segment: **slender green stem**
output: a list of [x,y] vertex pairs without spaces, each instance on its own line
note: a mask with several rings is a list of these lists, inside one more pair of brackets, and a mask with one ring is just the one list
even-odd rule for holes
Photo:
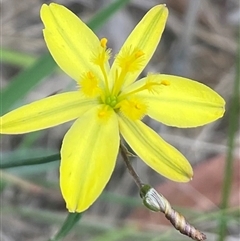
[[142,183],[138,175],[133,168],[128,158],[128,151],[126,147],[121,143],[120,146],[120,152],[127,167],[129,171],[129,172],[134,179],[136,183],[139,188],[140,193],[140,197],[143,199],[143,203],[145,207],[146,207],[150,210],[156,212],[162,212],[164,213],[166,218],[170,221],[175,228],[177,230],[183,234],[188,236],[195,240],[199,241],[203,241],[206,239],[206,235],[198,230],[193,226],[188,223],[185,218],[185,217],[178,213],[177,211],[173,210],[170,204],[166,198],[161,194],[160,194],[153,188],[150,185]]
[[[237,132],[239,120],[240,104],[240,29],[239,31],[239,35],[238,42],[239,40],[236,67],[236,75],[235,82],[233,88],[233,95],[230,106],[229,120],[228,141],[228,149],[226,159],[226,163],[225,170],[223,187],[222,191],[222,195],[221,210],[224,212],[228,207],[229,203],[229,199],[231,191],[233,171],[234,152],[235,142],[235,137]],[[227,220],[224,214],[225,213],[223,213],[219,223],[219,241],[221,241],[225,240],[227,229]]]
[[135,171],[130,163],[128,156],[128,151],[126,147],[121,143],[120,146],[120,152],[127,167],[130,174],[133,178],[136,184],[139,188],[140,189],[142,188],[143,184],[138,175]]

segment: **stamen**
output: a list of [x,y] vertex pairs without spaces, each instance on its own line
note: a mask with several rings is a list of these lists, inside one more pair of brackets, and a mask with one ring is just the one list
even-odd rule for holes
[[99,95],[101,91],[101,90],[99,86],[99,81],[94,74],[90,71],[81,76],[83,77],[81,79],[79,82],[80,87],[81,86],[82,91],[86,96],[91,97],[95,97]]
[[107,42],[108,42],[107,38],[103,38],[100,40],[101,48],[102,46],[105,50],[107,47]]
[[101,40],[99,48],[97,49],[96,50],[93,54],[92,62],[95,64],[101,66],[99,65],[103,65],[110,59],[111,53],[111,49],[106,49],[106,45],[105,45],[107,42]]
[[131,91],[127,93],[121,94],[119,96],[119,100],[122,100],[128,96],[135,94],[142,91],[147,90],[153,94],[156,93],[158,94],[161,89],[160,86],[170,86],[170,81],[166,80],[159,80],[159,77],[156,75],[148,75],[144,85],[143,85],[138,88]]
[[100,107],[97,113],[98,120],[103,121],[107,121],[110,117],[112,113],[110,110],[109,106],[107,105],[103,105],[105,106]]
[[144,55],[144,52],[140,50],[139,50],[135,53],[135,57],[138,58],[139,58]]
[[108,94],[110,93],[109,89],[108,76],[106,69],[106,65],[108,60],[109,60],[111,54],[111,50],[109,49],[107,49],[107,42],[108,42],[107,38],[102,38],[98,47],[94,53],[93,52],[93,57],[92,62],[100,67],[101,71],[103,75],[106,88],[106,94]]
[[114,85],[112,93],[115,95],[117,95],[120,91],[122,86],[125,79],[126,73],[122,71],[121,71],[120,75],[117,73],[120,73],[116,70],[115,84]]
[[134,97],[128,100],[126,99],[119,103],[120,107],[120,111],[126,116],[133,120],[139,120],[143,118],[147,111],[147,105],[140,99],[136,97]]
[[110,93],[108,81],[108,76],[106,72],[105,66],[104,65],[100,65],[100,68],[103,74],[106,88],[106,94],[109,94]]
[[87,73],[87,77],[90,79],[94,79],[95,78],[94,74],[90,71],[88,72]]
[[141,49],[137,48],[137,47],[133,49],[131,45],[130,47],[126,47],[118,54],[116,58],[116,62],[120,68],[120,74],[118,74],[118,78],[115,79],[115,82],[113,92],[114,94],[118,94],[119,93],[124,82],[128,73],[132,73],[142,68],[145,54]]
[[169,86],[170,85],[170,81],[166,80],[162,80],[161,83],[162,85]]
[[119,66],[122,70],[122,71],[129,72],[134,72],[142,68],[145,53],[140,49],[137,47],[136,46],[133,50],[132,46],[128,47],[126,47],[117,55],[116,60]]

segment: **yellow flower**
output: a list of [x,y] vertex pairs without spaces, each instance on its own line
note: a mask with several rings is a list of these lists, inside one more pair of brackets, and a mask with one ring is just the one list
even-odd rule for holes
[[119,148],[120,134],[140,158],[149,166],[164,176],[175,181],[185,182],[192,178],[192,168],[183,155],[173,147],[167,143],[156,133],[140,120],[146,115],[169,126],[184,127],[193,127],[203,125],[219,118],[223,115],[225,102],[218,94],[203,84],[182,77],[160,74],[153,74],[134,82],[151,58],[160,40],[168,15],[168,11],[165,5],[159,5],[152,8],[144,17],[134,29],[123,45],[116,57],[111,68],[109,65],[110,51],[107,47],[107,38],[99,39],[80,19],[63,6],[52,3],[48,6],[44,4],[41,9],[41,18],[45,26],[43,33],[48,49],[59,66],[63,70],[76,81],[79,86],[78,90],[60,94],[37,101],[19,108],[1,117],[1,134],[20,134],[52,127],[71,120],[77,119],[64,138],[61,150],[60,181],[61,190],[70,212],[81,212],[87,209],[97,198],[101,193],[109,180],[114,168]]

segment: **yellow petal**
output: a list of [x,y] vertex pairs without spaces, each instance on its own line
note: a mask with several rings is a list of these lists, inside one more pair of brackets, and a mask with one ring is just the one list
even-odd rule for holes
[[60,180],[60,184],[62,193],[67,205],[67,209],[71,212],[82,212],[88,208],[98,197],[101,193],[109,180],[114,168],[119,148],[119,136],[118,123],[116,115],[112,109],[103,109],[106,108],[102,105],[93,108],[76,121],[74,124],[64,137],[61,153]]
[[[166,22],[168,14],[168,10],[165,5],[157,5],[147,12],[147,13],[134,29],[127,39],[119,52],[119,55],[123,54],[127,49],[131,48],[132,50],[137,49],[143,54],[143,60],[141,63],[141,67],[133,73],[129,73],[128,77],[123,85],[126,86],[135,81],[138,76],[142,71],[145,67],[151,58],[161,38],[162,33],[165,27]],[[120,74],[120,69],[116,60],[115,60],[111,69],[111,73],[115,78],[117,70]]]
[[124,138],[130,146],[143,161],[157,172],[169,179],[180,182],[186,182],[190,180],[193,174],[192,169],[189,163],[186,159],[179,151],[159,137],[159,135],[139,120],[133,121],[121,115],[119,118],[119,124],[120,132]]
[[92,60],[94,56],[94,51],[99,48],[100,44],[99,40],[89,27],[84,23],[75,15],[69,10],[63,6],[53,3],[49,5],[43,4],[40,14],[45,27],[43,31],[45,40],[48,48],[50,52],[54,59],[62,70],[64,71],[75,80],[79,81],[82,74],[91,70],[98,78],[102,77],[99,66],[92,63]]
[[[144,99],[148,106],[148,115],[152,118],[165,124],[170,126],[181,127],[194,127],[204,125],[214,121],[223,116],[225,109],[225,100],[217,93],[205,85],[195,81],[178,76],[164,75],[156,75],[154,77],[157,82],[163,83],[155,89],[155,94],[146,90],[142,92],[139,92],[138,96]],[[147,78],[145,78],[137,82],[130,88],[137,88],[146,82]]]
[[8,113],[0,118],[0,133],[5,134],[19,134],[44,129],[61,124],[68,121],[78,118],[82,114],[97,104],[97,100],[85,99],[79,91],[74,91],[60,94],[48,97],[41,100],[36,101],[21,107]]

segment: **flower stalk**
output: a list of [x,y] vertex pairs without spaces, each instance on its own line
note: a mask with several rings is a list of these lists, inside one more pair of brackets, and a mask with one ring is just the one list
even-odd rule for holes
[[206,239],[206,235],[198,230],[193,226],[188,223],[185,217],[172,208],[169,202],[162,194],[158,192],[148,184],[144,184],[140,179],[138,175],[132,166],[128,157],[128,150],[121,142],[120,147],[120,152],[128,170],[130,174],[133,178],[139,189],[140,195],[143,201],[144,206],[150,210],[154,212],[161,212],[165,214],[165,216],[171,223],[175,228],[177,230],[181,233],[197,241],[203,241]]

